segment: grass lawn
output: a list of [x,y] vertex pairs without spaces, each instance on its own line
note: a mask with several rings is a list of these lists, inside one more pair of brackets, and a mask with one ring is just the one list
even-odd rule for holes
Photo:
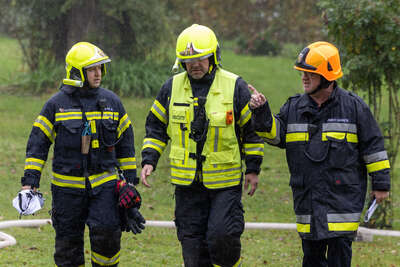
[[[20,189],[20,178],[23,174],[26,144],[32,125],[42,106],[49,96],[18,96],[0,92],[0,166],[0,177],[2,177],[0,200],[0,220],[15,220],[18,216],[11,204],[12,199]],[[294,223],[294,218],[288,172],[284,151],[270,146],[266,145],[259,187],[254,197],[243,196],[246,222],[275,222]],[[299,75],[292,69],[293,59],[262,57],[238,56],[229,51],[223,51],[223,67],[240,75],[247,81],[266,94],[272,107],[273,112],[277,112],[288,96],[301,91]],[[183,266],[180,246],[177,240],[175,230],[169,229],[148,227],[142,234],[135,236],[130,233],[123,233],[121,257],[121,266]],[[246,230],[242,237],[244,266],[301,266],[302,255],[299,237],[295,231],[277,230]],[[1,230],[17,238],[17,245],[0,249],[0,266],[54,266],[52,258],[54,251],[54,231],[50,225],[38,228],[12,228]],[[138,187],[144,200],[141,211],[147,220],[173,220],[174,201],[173,196],[173,187],[169,181],[167,151],[162,157],[155,173],[150,178],[151,188]],[[353,266],[400,266],[400,238],[375,236],[373,243],[353,242]],[[138,163],[141,157],[139,153],[144,135],[144,122],[153,100],[131,97],[122,99],[134,126]],[[42,176],[41,189],[46,199],[45,207],[34,217],[26,218],[49,218],[48,212],[51,208],[50,177],[51,164],[49,159]],[[399,214],[400,210],[400,200],[398,195],[394,195],[395,220],[394,229],[400,230]],[[90,249],[86,233],[86,264],[90,259]],[[0,38],[0,47],[10,40]],[[0,65],[0,74],[5,72],[4,64]],[[398,193],[400,188],[396,182],[394,192]]]

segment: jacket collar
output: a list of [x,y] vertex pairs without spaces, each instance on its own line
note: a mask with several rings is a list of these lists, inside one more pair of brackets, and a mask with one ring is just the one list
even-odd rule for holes
[[329,106],[330,107],[336,105],[338,102],[338,96],[340,93],[340,88],[338,87],[336,82],[335,81],[333,90],[331,94],[327,100],[321,105],[321,108],[318,108],[318,106],[316,102],[307,94],[302,94],[299,100],[298,104],[298,108],[301,114],[302,113],[306,113],[308,112],[314,114],[318,112],[319,110]]
[[192,86],[192,88],[195,87],[202,87],[206,86],[210,87],[215,77],[215,73],[217,69],[218,68],[213,68],[213,69],[210,73],[206,73],[202,78],[197,80],[192,78],[188,73],[187,75]]
[[69,95],[76,95],[80,97],[87,97],[94,96],[98,94],[99,88],[84,88],[86,87],[80,88],[69,85],[62,84],[59,90]]

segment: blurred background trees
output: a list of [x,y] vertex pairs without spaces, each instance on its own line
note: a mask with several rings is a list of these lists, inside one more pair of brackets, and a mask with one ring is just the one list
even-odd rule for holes
[[295,0],[280,1],[276,0],[250,0],[246,1],[222,0],[187,1],[179,0],[149,0],[145,1],[135,0],[126,1],[120,0],[0,0],[2,8],[0,12],[0,31],[17,39],[23,52],[25,62],[31,74],[19,81],[32,91],[37,92],[56,87],[55,83],[63,73],[62,67],[66,52],[75,42],[84,40],[95,43],[111,56],[115,64],[111,64],[112,71],[105,82],[121,94],[133,94],[141,96],[147,96],[155,93],[164,79],[170,74],[170,68],[174,60],[174,48],[177,35],[185,28],[194,23],[210,26],[216,33],[222,45],[231,46],[239,53],[258,55],[274,55],[285,54],[295,58],[299,50],[308,42],[322,38],[321,16],[315,0],[304,0],[300,6]]
[[[128,1],[116,0],[112,1],[102,0],[98,1],[94,0],[34,0],[30,1],[18,0],[0,0],[2,8],[0,12],[2,25],[1,30],[7,34],[18,39],[24,56],[24,60],[35,79],[28,79],[30,90],[41,91],[49,87],[55,87],[54,81],[58,80],[63,71],[59,66],[63,66],[66,53],[72,45],[78,41],[91,41],[100,47],[118,63],[111,65],[114,85],[122,93],[137,93],[141,95],[149,95],[152,89],[149,85],[153,79],[145,82],[135,78],[129,63],[148,68],[157,76],[161,75],[160,70],[166,62],[171,45],[174,39],[163,2],[159,0],[132,0]],[[156,87],[161,83],[161,78]],[[145,63],[152,59],[151,63]]]

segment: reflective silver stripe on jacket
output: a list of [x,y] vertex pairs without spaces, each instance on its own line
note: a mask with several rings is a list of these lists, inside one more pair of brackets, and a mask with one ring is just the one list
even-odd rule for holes
[[304,132],[308,132],[308,124],[288,124],[287,127],[287,133]]
[[311,222],[311,215],[296,215],[296,223],[306,224],[310,224]]
[[325,132],[329,132],[333,131],[338,132],[342,132],[357,133],[357,128],[356,124],[342,123],[323,123],[322,127],[322,131]]
[[339,214],[327,214],[327,218],[328,222],[358,222],[360,219],[361,213],[347,213],[341,214],[337,213]]
[[370,163],[376,162],[389,159],[386,151],[381,151],[373,154],[367,155],[366,154],[363,158],[365,162],[365,163],[369,164]]

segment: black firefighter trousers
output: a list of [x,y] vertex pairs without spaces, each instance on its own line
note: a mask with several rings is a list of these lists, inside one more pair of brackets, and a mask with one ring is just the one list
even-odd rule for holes
[[304,255],[303,260],[303,267],[351,267],[352,249],[352,238],[343,236],[345,237],[339,237],[327,239],[319,240],[310,240],[302,239],[302,246]]
[[212,190],[205,188],[200,182],[195,182],[190,186],[176,186],[175,193],[176,206],[175,209],[175,224],[177,228],[177,235],[182,247],[182,251],[185,267],[208,267],[214,264],[224,267],[231,267],[237,263],[240,258],[241,246],[240,237],[244,229],[244,224],[243,207],[241,201],[242,189],[241,185],[223,189]]
[[115,186],[116,180],[105,183],[100,188],[81,190],[59,187],[52,184],[52,222],[56,233],[54,258],[56,266],[61,267],[69,267],[84,266],[84,234],[85,224],[89,225],[89,234],[91,246],[92,266],[117,266],[119,261],[119,257],[121,233],[119,214],[117,206],[117,197],[115,193]]

